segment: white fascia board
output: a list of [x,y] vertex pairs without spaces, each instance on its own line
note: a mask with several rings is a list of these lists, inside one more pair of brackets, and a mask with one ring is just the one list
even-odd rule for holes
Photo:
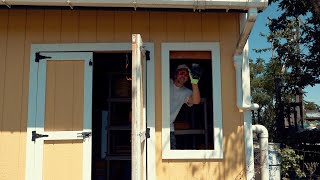
[[202,9],[237,9],[246,10],[250,8],[257,8],[261,10],[265,9],[268,5],[268,0],[234,0],[230,1],[220,0],[205,0],[201,1],[187,0],[120,0],[122,1],[116,0],[89,0],[91,1],[85,0],[2,0],[4,5],[23,5],[46,6],[80,6],[103,7],[128,7],[139,8],[137,7],[146,8],[179,8]]

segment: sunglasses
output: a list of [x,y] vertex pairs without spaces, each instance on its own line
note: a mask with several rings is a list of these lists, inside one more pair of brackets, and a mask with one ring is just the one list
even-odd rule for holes
[[181,70],[177,72],[178,75],[183,76],[188,76],[189,72],[188,74],[188,71],[184,70]]

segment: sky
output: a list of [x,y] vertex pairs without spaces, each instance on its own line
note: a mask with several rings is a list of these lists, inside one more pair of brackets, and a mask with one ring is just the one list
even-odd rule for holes
[[[268,21],[267,17],[275,17],[280,14],[277,11],[277,6],[273,4],[272,4],[262,12],[258,14],[256,21],[250,35],[249,40],[249,58],[253,59],[254,60],[259,57],[260,57],[266,60],[271,58],[271,52],[260,53],[260,54],[254,52],[253,49],[257,49],[271,47],[271,44],[266,41],[266,38],[259,36],[261,35],[258,34],[263,33],[267,34],[269,31],[268,27],[266,25]],[[304,89],[305,93],[304,100],[316,103],[316,104],[320,105],[320,84],[317,85],[313,87],[309,86]]]

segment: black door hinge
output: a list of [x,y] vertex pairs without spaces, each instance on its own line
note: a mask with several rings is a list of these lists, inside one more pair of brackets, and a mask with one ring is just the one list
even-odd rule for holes
[[150,128],[146,128],[146,135],[145,133],[146,137],[146,138],[150,138]]
[[40,52],[36,52],[35,54],[36,58],[35,56],[35,62],[38,62],[43,59],[49,59],[53,57],[45,56],[41,55]]
[[89,66],[92,66],[93,64],[92,60],[89,61]]
[[150,61],[150,51],[146,50],[145,54],[147,62],[149,59]]
[[79,133],[79,136],[83,138],[84,139],[89,137],[93,134],[90,132],[83,132]]
[[48,137],[48,135],[41,134],[37,134],[36,131],[32,131],[32,141],[35,141],[37,138]]

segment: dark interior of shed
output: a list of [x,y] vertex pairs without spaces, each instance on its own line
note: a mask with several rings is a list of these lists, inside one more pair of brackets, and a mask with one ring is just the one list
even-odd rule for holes
[[[93,69],[92,122],[93,139],[92,148],[92,179],[97,180],[108,179],[126,180],[131,179],[131,104],[132,97],[131,92],[131,56],[131,52],[110,52],[106,53],[94,53]],[[183,106],[177,117],[177,124],[185,124],[179,129],[180,133],[177,137],[177,147],[180,149],[213,149],[213,132],[212,91],[212,78],[211,59],[202,59],[174,58],[170,60],[170,72],[172,73],[178,65],[184,63],[189,66],[193,63],[199,63],[203,71],[199,84],[202,99],[201,104],[190,107]],[[187,82],[186,86],[191,89],[191,84]]]

